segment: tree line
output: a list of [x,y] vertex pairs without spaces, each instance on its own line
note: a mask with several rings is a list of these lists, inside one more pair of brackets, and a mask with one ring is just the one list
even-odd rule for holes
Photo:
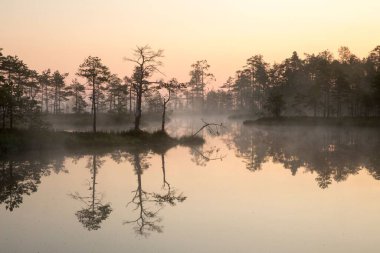
[[97,113],[105,113],[134,115],[134,129],[139,131],[142,112],[160,113],[162,117],[162,129],[165,129],[166,109],[188,112],[251,113],[259,116],[270,115],[278,117],[282,115],[293,116],[336,117],[367,117],[380,115],[380,46],[375,47],[367,57],[361,59],[350,51],[347,47],[340,47],[338,59],[328,50],[315,54],[306,54],[303,59],[295,52],[282,62],[271,65],[265,61],[262,55],[256,55],[248,58],[242,69],[237,71],[234,77],[229,77],[219,88],[208,89],[207,85],[215,80],[207,60],[200,60],[191,65],[189,82],[179,83],[174,77],[168,81],[152,80],[153,74],[159,72],[162,65],[163,50],[152,50],[148,45],[135,48],[133,58],[124,58],[135,65],[132,75],[121,78],[111,72],[99,57],[88,56],[78,68],[76,74],[80,80],[75,78],[69,84],[67,80],[68,74],[48,69],[40,73],[31,69],[17,56],[4,55],[0,49],[0,119],[2,128],[12,128],[21,125],[33,127],[41,125],[41,115],[71,113],[79,114],[90,113],[93,119],[93,131],[96,132]]
[[[93,120],[93,131],[96,132],[97,113],[102,112],[106,113],[129,114],[135,113],[135,130],[139,130],[144,97],[149,108],[156,96],[160,94],[159,106],[156,102],[153,106],[161,108],[161,104],[165,108],[173,93],[182,86],[174,78],[167,82],[162,80],[154,81],[148,81],[153,73],[159,71],[158,67],[162,64],[159,59],[164,56],[162,50],[154,51],[149,46],[139,47],[134,52],[134,58],[126,59],[136,64],[132,75],[121,79],[116,74],[112,74],[107,66],[103,64],[100,58],[89,56],[78,68],[76,75],[86,82],[82,83],[75,78],[68,85],[66,79],[69,73],[62,73],[58,71],[45,70],[40,73],[31,69],[20,59],[16,56],[4,55],[0,48],[0,101],[1,127],[10,129],[21,126],[36,127],[41,125],[40,119],[42,114],[54,114],[73,113],[78,114],[91,113]],[[165,122],[165,110],[163,116],[163,130]],[[165,90],[167,94],[161,95],[160,90]]]
[[331,52],[327,50],[316,54],[305,54],[303,60],[295,51],[291,56],[280,63],[276,63],[271,66],[264,60],[262,55],[256,55],[248,59],[243,69],[237,71],[234,77],[230,77],[223,85],[221,91],[207,94],[213,96],[217,103],[225,108],[232,108],[236,111],[250,111],[259,115],[270,115],[275,116],[286,115],[291,116],[340,117],[346,116],[359,117],[380,116],[380,46],[376,46],[366,58],[361,59],[355,55],[346,47],[339,47],[339,56],[336,60]]

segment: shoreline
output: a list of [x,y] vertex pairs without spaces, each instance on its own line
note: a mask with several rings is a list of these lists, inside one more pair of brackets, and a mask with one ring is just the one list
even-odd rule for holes
[[281,117],[277,118],[269,117],[264,117],[254,120],[245,120],[242,125],[251,126],[257,125],[266,126],[322,126],[353,127],[380,127],[380,117],[372,117],[368,118],[364,117],[357,117],[351,118],[353,117],[332,118],[314,117]]
[[177,138],[169,136],[166,132],[158,131],[152,133],[144,131],[108,132],[71,132],[47,130],[27,130],[15,129],[11,130],[7,129],[5,130],[0,130],[0,154],[5,154],[24,152],[30,151],[57,150],[74,151],[84,149],[100,149],[121,148],[145,150],[155,150],[159,152],[163,152],[178,145],[187,146],[194,146],[203,145],[205,141],[202,137],[196,136],[184,136]]

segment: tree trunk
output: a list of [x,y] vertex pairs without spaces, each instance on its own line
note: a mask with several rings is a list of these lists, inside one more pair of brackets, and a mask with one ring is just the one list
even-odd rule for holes
[[330,100],[329,91],[327,94],[327,118],[331,117],[330,116]]
[[6,109],[4,105],[2,108],[2,129],[5,129],[5,125],[6,113]]
[[[9,109],[10,107],[9,112],[10,116],[9,117],[10,121],[9,123],[10,129],[13,129],[13,95],[12,96],[10,100],[10,102]],[[13,92],[11,93],[13,94]]]
[[93,132],[96,133],[96,105],[95,98],[96,100],[95,91],[95,77],[93,77],[92,87],[93,89],[92,99],[93,115]]
[[49,110],[48,105],[48,99],[49,101],[48,94],[48,87],[49,86],[45,85],[45,111],[47,114]]
[[41,112],[43,112],[44,97],[44,88],[42,85],[41,90],[42,90],[41,93]]
[[58,93],[58,114],[62,113],[61,112],[60,110],[61,108],[61,91],[59,88]]
[[109,103],[110,101],[109,108],[109,112],[113,111],[112,110],[112,106],[113,98],[112,94],[110,94],[110,99]]
[[142,111],[141,113],[142,94],[142,84],[141,84],[137,93],[136,107],[135,116],[135,125],[134,130],[139,131],[140,129],[140,123]]
[[75,112],[77,115],[78,111],[78,91],[75,91]]
[[131,115],[132,111],[132,87],[130,87],[129,94],[129,112]]
[[53,113],[56,114],[57,114],[57,86],[55,86],[54,91],[54,96],[53,109]]
[[166,109],[167,101],[164,100],[163,105],[162,121],[162,132],[165,132],[165,128],[166,114]]

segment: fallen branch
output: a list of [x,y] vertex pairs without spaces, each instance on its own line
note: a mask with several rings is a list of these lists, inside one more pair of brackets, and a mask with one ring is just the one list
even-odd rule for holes
[[[192,135],[193,137],[195,136],[205,128],[207,128],[208,129],[210,133],[217,135],[219,135],[219,129],[218,131],[219,126],[221,128],[225,128],[222,123],[219,124],[215,123],[211,123],[205,122],[202,118],[202,121],[204,124],[197,132]],[[212,126],[216,127],[216,132],[212,127]]]

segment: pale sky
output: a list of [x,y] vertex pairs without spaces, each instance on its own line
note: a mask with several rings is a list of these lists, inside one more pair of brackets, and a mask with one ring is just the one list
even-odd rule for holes
[[216,76],[217,84],[221,84],[245,64],[246,59],[256,54],[262,54],[269,63],[280,62],[296,50],[302,57],[304,53],[316,53],[328,49],[336,54],[338,46],[347,46],[360,57],[365,57],[375,46],[380,44],[380,0],[374,0],[256,0],[134,0],[64,0],[60,1],[48,0],[0,0],[0,46],[6,54],[17,55],[32,68],[39,71],[49,68],[63,72],[69,72],[71,80],[79,66],[88,55],[99,56],[112,72],[122,76],[131,74],[132,63],[123,61],[124,56],[130,57],[135,46],[148,44],[154,49],[164,49],[165,53],[163,71],[168,78],[174,77],[184,82],[189,80],[190,65],[197,60],[206,59],[211,66],[210,71]]

